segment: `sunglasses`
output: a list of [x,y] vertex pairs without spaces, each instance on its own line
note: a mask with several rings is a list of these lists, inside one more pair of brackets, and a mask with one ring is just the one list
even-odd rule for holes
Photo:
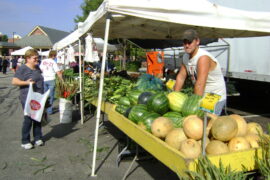
[[193,40],[191,41],[186,39],[184,40],[183,41],[184,46],[186,44],[190,44],[194,41]]

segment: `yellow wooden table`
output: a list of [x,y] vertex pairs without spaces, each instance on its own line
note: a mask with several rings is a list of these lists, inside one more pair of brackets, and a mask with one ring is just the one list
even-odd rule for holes
[[[108,114],[108,119],[116,126],[128,136],[132,139],[143,148],[168,167],[173,171],[179,175],[183,176],[186,170],[196,171],[196,165],[197,159],[185,159],[181,152],[169,146],[162,140],[154,136],[150,133],[144,130],[128,119],[119,113],[114,110],[115,105],[108,103],[104,103],[103,107],[105,113]],[[243,166],[247,168],[247,170],[253,170],[257,168],[255,164],[255,154],[257,150],[259,156],[261,156],[261,149],[250,149],[248,150],[242,151],[224,154],[220,155],[216,155],[208,156],[211,162],[217,166],[219,165],[219,161],[221,160],[224,166],[230,165],[232,170],[241,171]]]

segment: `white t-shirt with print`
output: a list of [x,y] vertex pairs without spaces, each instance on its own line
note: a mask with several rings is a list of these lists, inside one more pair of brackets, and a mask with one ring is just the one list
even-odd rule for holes
[[57,64],[53,59],[49,58],[50,59],[45,59],[41,61],[40,68],[42,72],[43,78],[44,76],[44,81],[56,80],[55,79],[56,72],[60,71],[60,70]]

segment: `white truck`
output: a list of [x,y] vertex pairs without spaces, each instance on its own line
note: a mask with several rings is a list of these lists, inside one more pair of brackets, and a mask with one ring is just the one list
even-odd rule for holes
[[[270,94],[270,36],[265,36],[263,37],[235,38],[231,38],[219,39],[218,42],[211,43],[206,46],[202,46],[202,48],[205,48],[209,51],[216,56],[220,63],[225,77],[231,81],[234,81],[237,89],[241,94],[261,94],[261,92],[268,93]],[[209,0],[210,2],[227,7],[251,11],[270,11],[270,1],[268,0]],[[174,67],[179,67],[179,63],[181,63],[181,55],[183,52],[183,48],[175,48],[174,52],[172,49],[165,51],[165,61],[167,66],[171,69]],[[166,59],[174,59],[174,61],[166,61]]]
[[[227,42],[228,48],[227,53],[222,53],[218,58],[221,64],[226,77],[232,79],[230,80],[235,80],[235,84],[240,93],[244,94],[248,93],[249,94],[253,93],[258,95],[260,92],[270,93],[270,35],[265,37],[238,38],[227,38],[223,40]],[[250,0],[209,0],[210,2],[231,8],[235,8],[244,10],[255,11],[270,11],[270,0],[256,0],[258,1]],[[217,43],[212,43],[208,46],[222,44],[221,40]]]

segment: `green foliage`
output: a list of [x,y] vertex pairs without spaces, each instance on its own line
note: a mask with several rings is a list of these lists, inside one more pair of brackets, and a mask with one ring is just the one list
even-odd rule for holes
[[82,12],[82,16],[77,15],[75,19],[73,20],[77,23],[80,22],[84,22],[88,16],[91,11],[93,11],[97,10],[97,9],[100,5],[101,3],[102,5],[103,0],[84,0],[84,2],[81,6]]
[[[259,143],[261,147],[262,151],[262,156],[261,160],[258,156],[257,152],[256,151],[255,161],[258,167],[260,172],[266,179],[270,179],[270,142],[270,137],[267,135],[260,134],[260,139]],[[270,130],[270,124],[268,124],[268,133]]]
[[8,36],[7,35],[3,35],[1,36],[0,37],[0,41],[4,42],[8,42]]
[[138,70],[141,66],[141,62],[139,61],[129,61],[126,66],[127,71],[135,72],[139,71]]
[[146,54],[145,50],[141,48],[137,48],[132,46],[131,45],[129,49],[130,51],[130,56],[132,56],[146,58]]
[[[200,156],[198,159],[197,168],[197,172],[190,171],[186,171],[187,177],[180,177],[181,180],[233,180],[244,180],[248,178],[246,177],[252,173],[245,173],[242,171],[238,172],[231,170],[231,168],[230,166],[224,167],[220,159],[219,164],[219,168],[212,164],[210,160],[206,157],[208,156]],[[245,170],[247,169],[242,169]]]
[[[8,36],[7,35],[4,35],[0,36],[0,42],[8,42]],[[0,54],[2,54],[2,55],[6,56],[10,53],[9,52],[7,48],[3,48],[2,50],[1,48],[1,53]]]
[[[128,92],[130,92],[134,85],[131,81],[126,79],[119,76],[113,76],[109,77],[105,77],[104,80],[103,94],[101,95],[105,98],[103,100],[114,104],[118,104],[119,100],[123,97],[126,96]],[[87,77],[84,82],[84,96],[86,101],[90,102],[96,99],[97,99],[99,91],[99,80],[94,80],[88,77]]]
[[119,60],[115,61],[113,61],[113,63],[117,71],[123,70],[121,68],[121,61]]
[[66,69],[65,71],[64,69],[63,76],[64,77],[70,78],[74,77],[79,76],[79,73],[75,73],[74,74],[73,69]]
[[72,100],[73,98],[76,94],[79,89],[79,81],[78,81],[73,78],[69,77],[67,78],[63,78],[63,80],[62,80],[58,78],[56,80],[56,96],[59,98],[64,98],[68,100]]

